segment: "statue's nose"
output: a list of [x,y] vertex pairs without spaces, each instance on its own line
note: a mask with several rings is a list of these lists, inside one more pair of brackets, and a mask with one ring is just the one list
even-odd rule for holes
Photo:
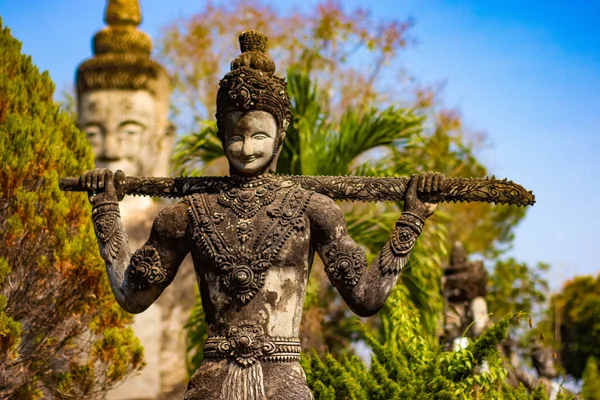
[[123,150],[118,135],[111,132],[107,132],[104,136],[103,141],[102,151],[99,158],[106,161],[114,161],[119,160],[122,156]]
[[254,152],[253,146],[251,142],[253,141],[249,140],[245,140],[243,145],[241,155],[244,157],[252,156]]

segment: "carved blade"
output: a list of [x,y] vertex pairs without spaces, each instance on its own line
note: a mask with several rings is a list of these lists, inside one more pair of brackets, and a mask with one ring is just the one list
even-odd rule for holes
[[[335,200],[370,202],[399,202],[403,200],[409,177],[373,177],[351,176],[306,176],[272,175],[272,177],[281,181],[283,185],[288,187],[297,186],[325,195]],[[535,196],[520,185],[505,179],[488,178],[445,178],[443,187],[437,195],[430,195],[426,193],[418,195],[424,200],[440,202],[485,202],[521,206],[534,205]],[[115,174],[115,185],[120,199],[124,194],[145,196],[178,198],[197,193],[213,193],[219,191],[222,186],[235,178],[227,177],[182,177],[168,178],[146,177],[126,177],[118,170]],[[62,191],[86,191],[85,187],[79,184],[79,178],[61,178],[59,185]]]

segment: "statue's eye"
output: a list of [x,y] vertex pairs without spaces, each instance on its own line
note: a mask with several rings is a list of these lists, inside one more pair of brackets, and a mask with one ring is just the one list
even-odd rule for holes
[[96,125],[90,125],[84,128],[84,130],[86,133],[87,138],[91,140],[101,136],[102,132],[100,127]]
[[254,139],[261,140],[267,139],[269,136],[263,132],[259,132],[252,135],[253,140]]
[[140,125],[136,123],[127,123],[122,125],[119,129],[119,133],[124,134],[122,135],[132,136],[141,134],[143,131],[143,127]]
[[244,138],[240,135],[233,135],[235,136],[230,136],[228,140],[230,141],[228,142],[239,142],[244,140]]

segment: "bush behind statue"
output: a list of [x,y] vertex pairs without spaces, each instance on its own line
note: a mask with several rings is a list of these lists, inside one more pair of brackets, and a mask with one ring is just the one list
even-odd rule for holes
[[62,193],[58,187],[58,176],[73,176],[93,167],[93,158],[84,134],[77,129],[72,120],[53,100],[54,85],[46,72],[40,73],[29,57],[21,54],[21,45],[0,21],[0,190],[0,398],[98,398],[106,390],[143,365],[143,350],[130,329],[125,327],[130,319],[116,304],[107,284],[102,261],[99,257],[85,198],[80,194]]

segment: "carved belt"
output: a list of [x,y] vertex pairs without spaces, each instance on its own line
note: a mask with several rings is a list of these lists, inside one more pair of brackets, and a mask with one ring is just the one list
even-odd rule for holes
[[299,338],[266,337],[262,327],[258,325],[248,324],[243,324],[235,327],[231,327],[227,336],[209,336],[204,345],[204,357],[208,359],[213,358],[223,358],[235,360],[240,366],[247,367],[258,361],[279,362],[294,362],[299,360],[299,356],[301,349]]

